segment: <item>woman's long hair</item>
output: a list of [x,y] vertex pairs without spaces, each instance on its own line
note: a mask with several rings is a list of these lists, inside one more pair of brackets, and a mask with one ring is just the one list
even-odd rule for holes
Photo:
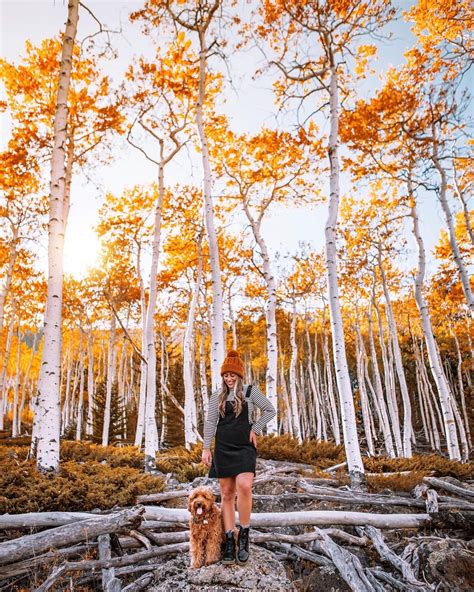
[[[233,403],[235,415],[237,416],[241,413],[243,404],[243,381],[241,377],[237,375],[236,381],[234,387],[234,399]],[[225,415],[225,406],[228,394],[230,389],[223,378],[222,381],[222,385],[220,393],[219,402],[219,412],[222,417]]]

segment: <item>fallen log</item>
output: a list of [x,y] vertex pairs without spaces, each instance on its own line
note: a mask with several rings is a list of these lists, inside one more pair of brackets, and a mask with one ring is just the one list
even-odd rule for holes
[[317,528],[315,531],[319,536],[319,545],[335,565],[341,575],[353,592],[374,592],[383,591],[383,588],[373,581],[372,577],[366,572],[359,559],[347,550],[338,545],[326,534],[322,530]]
[[189,551],[189,543],[178,543],[178,544],[159,547],[129,555],[124,555],[120,557],[104,560],[86,560],[74,562],[66,562],[61,566],[41,585],[33,592],[47,592],[61,577],[70,572],[89,571],[126,566],[141,562],[158,556]]
[[[295,511],[297,512],[267,513],[251,513],[251,523],[254,527],[301,525],[327,525],[332,526],[336,525],[361,526],[370,525],[379,528],[416,528],[430,523],[431,519],[428,514],[381,514],[357,512],[333,511]],[[183,522],[189,520],[190,516],[188,510],[184,509],[165,508],[156,506],[146,506],[145,511],[145,517],[150,520],[161,520]],[[238,523],[238,517],[236,513],[236,523]]]
[[[159,503],[170,500],[189,496],[190,490],[179,490],[149,494],[144,494],[136,497],[136,504],[151,503]],[[215,490],[215,495],[217,494],[217,490]]]
[[74,556],[80,556],[95,546],[93,543],[88,545],[80,545],[68,548],[63,548],[48,552],[44,554],[22,561],[0,567],[0,580],[9,579],[16,576],[25,574],[34,570],[43,565],[53,562],[57,563],[58,559]]
[[[120,581],[115,576],[115,571],[113,567],[111,568],[106,568],[102,569],[102,587],[104,591],[111,591],[118,588],[119,591],[121,587]],[[110,534],[106,534],[98,536],[98,544],[99,558],[102,560],[110,559],[112,555],[110,538]]]
[[0,530],[5,529],[37,528],[48,527],[55,527],[70,524],[82,520],[86,520],[94,518],[101,519],[105,515],[83,512],[30,512],[32,513],[12,514],[2,514],[0,517]]
[[[426,508],[426,503],[420,499],[413,499],[396,496],[380,496],[372,494],[353,494],[334,491],[334,493],[316,492],[311,492],[283,493],[278,495],[278,500],[298,501],[303,499],[334,502],[335,503],[352,505],[397,506]],[[449,509],[470,510],[474,511],[474,505],[460,500],[455,500],[448,502],[439,504],[440,509]],[[252,499],[263,501],[270,501],[276,497],[271,495],[254,494]],[[433,493],[430,493],[430,508],[436,507],[434,501]],[[437,511],[431,508],[428,512]],[[431,492],[435,490],[429,490]]]
[[382,560],[386,561],[389,563],[402,574],[403,579],[405,580],[407,592],[429,592],[434,590],[434,586],[425,584],[417,579],[410,565],[406,561],[391,550],[385,542],[380,531],[373,527],[369,526],[360,529],[361,533],[366,533],[370,538],[374,547],[377,551]]
[[331,473],[336,471],[347,466],[347,461],[344,461],[344,462],[334,465],[328,468],[323,470],[323,472],[327,473]]
[[146,573],[134,582],[126,586],[122,590],[122,592],[139,592],[147,587],[153,582],[154,578],[154,573]]
[[292,544],[287,543],[271,542],[272,546],[285,550],[291,554],[295,555],[298,557],[311,562],[318,566],[323,567],[332,565],[332,563],[329,559],[324,556]]
[[138,527],[142,519],[143,508],[133,508],[103,516],[99,519],[95,517],[30,535],[25,536],[9,541],[0,543],[0,566],[30,558],[36,555],[41,554],[53,547],[64,547],[87,540],[94,539],[100,535]]
[[423,481],[433,487],[443,489],[453,494],[466,498],[470,500],[474,500],[474,492],[469,489],[458,486],[451,483],[442,479],[437,478],[433,477],[424,477]]
[[[254,485],[259,485],[274,481],[275,482],[287,484],[292,484],[300,482],[303,478],[300,476],[290,476],[268,475],[264,475],[266,476],[261,476],[254,479]],[[337,479],[309,477],[304,477],[304,481],[317,485],[330,485],[337,486],[341,484]]]

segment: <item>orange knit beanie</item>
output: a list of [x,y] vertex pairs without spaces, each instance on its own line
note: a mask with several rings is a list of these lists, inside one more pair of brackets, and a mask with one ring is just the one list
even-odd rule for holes
[[228,353],[221,367],[221,377],[227,372],[231,372],[236,374],[243,379],[244,377],[244,368],[243,363],[237,351],[231,349]]

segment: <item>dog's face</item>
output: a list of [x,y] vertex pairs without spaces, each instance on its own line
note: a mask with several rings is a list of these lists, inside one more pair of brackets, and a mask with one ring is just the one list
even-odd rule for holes
[[215,500],[215,496],[209,488],[204,487],[200,487],[195,489],[190,493],[188,503],[188,510],[193,516],[195,520],[204,519],[211,513]]

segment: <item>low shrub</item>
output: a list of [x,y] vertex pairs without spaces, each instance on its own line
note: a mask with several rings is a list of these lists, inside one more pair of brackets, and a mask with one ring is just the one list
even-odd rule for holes
[[37,471],[33,461],[19,462],[14,459],[3,459],[0,464],[0,512],[19,513],[41,511],[89,511],[95,509],[105,510],[117,506],[130,506],[135,504],[137,495],[162,491],[164,486],[162,478],[146,474],[133,467],[115,467],[91,461],[83,464],[72,461],[62,462],[59,473],[44,474]]

